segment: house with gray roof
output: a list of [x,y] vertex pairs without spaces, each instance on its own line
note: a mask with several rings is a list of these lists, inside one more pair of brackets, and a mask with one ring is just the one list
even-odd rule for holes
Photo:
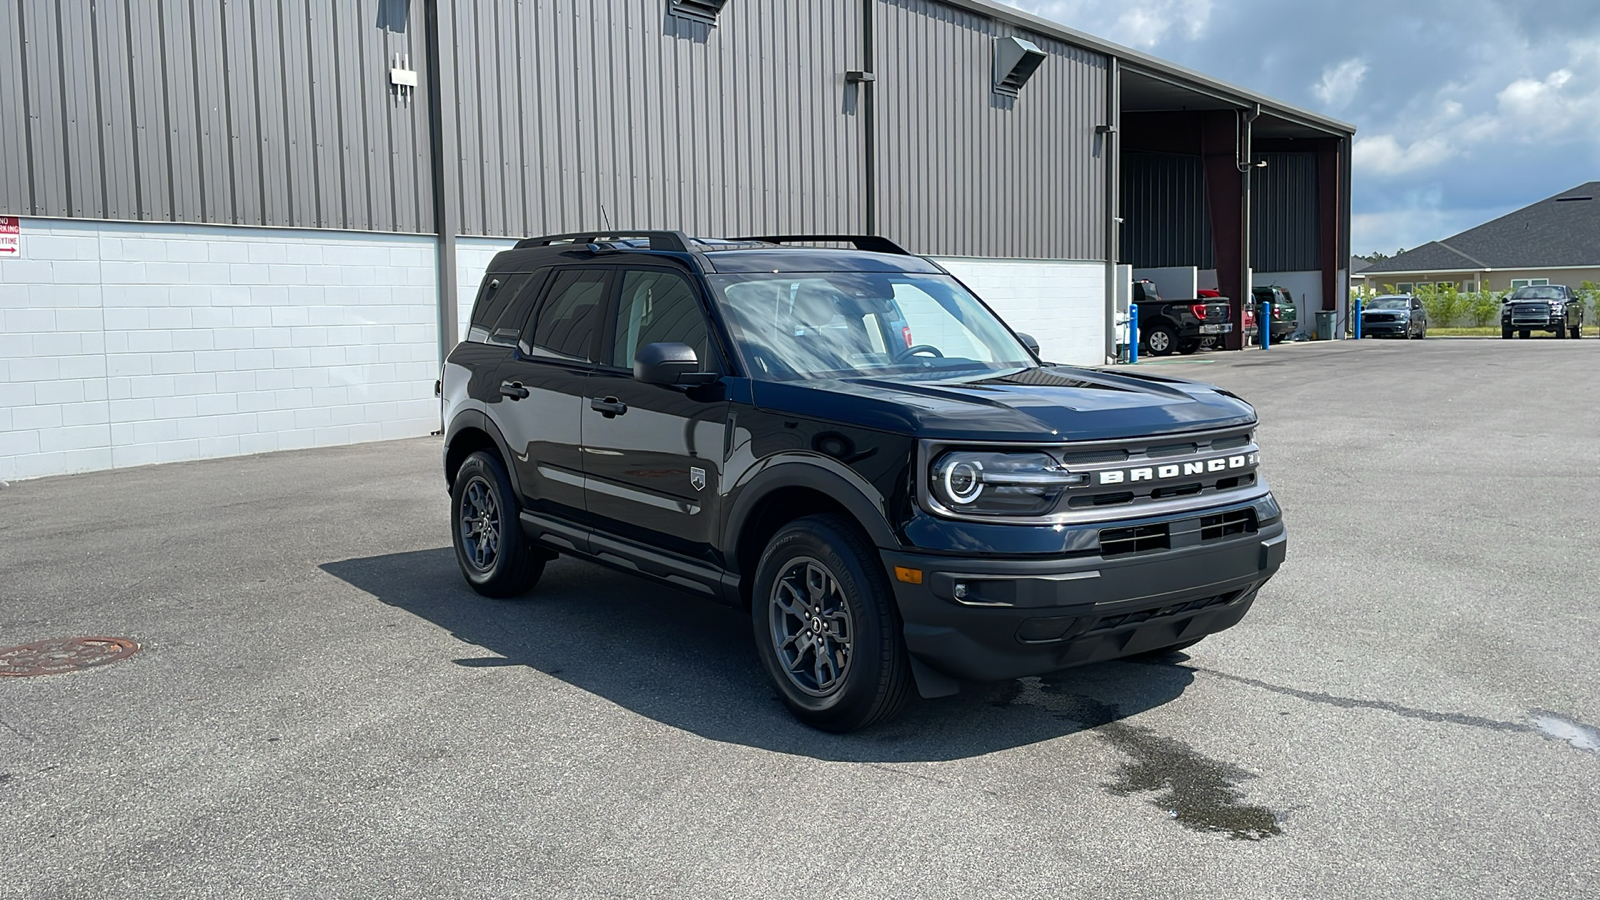
[[1441,241],[1433,241],[1394,257],[1377,261],[1359,273],[1352,272],[1352,283],[1382,290],[1388,285],[1405,292],[1424,285],[1450,283],[1462,290],[1503,290],[1535,284],[1565,284],[1575,288],[1587,281],[1600,282],[1600,181],[1583,184]]

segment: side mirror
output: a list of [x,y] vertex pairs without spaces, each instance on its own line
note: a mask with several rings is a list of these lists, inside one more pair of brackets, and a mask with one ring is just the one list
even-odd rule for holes
[[707,384],[714,382],[718,377],[716,373],[700,371],[700,363],[694,350],[686,344],[673,342],[659,342],[645,345],[639,348],[635,356],[634,377],[639,382],[658,385]]
[[1019,332],[1015,335],[1027,349],[1036,357],[1040,355],[1040,346],[1037,340],[1028,334]]

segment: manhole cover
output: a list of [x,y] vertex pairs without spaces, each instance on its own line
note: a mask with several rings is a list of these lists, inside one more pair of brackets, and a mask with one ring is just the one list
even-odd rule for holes
[[55,674],[104,665],[125,659],[138,652],[140,646],[132,641],[120,638],[100,637],[80,637],[49,640],[0,649],[0,676],[29,676]]

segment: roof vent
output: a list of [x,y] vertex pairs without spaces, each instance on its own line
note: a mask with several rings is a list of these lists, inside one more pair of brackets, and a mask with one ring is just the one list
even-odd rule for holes
[[1590,196],[1576,196],[1572,197],[1562,197],[1556,198],[1556,202],[1565,202],[1588,201],[1594,198]]
[[1032,77],[1047,55],[1030,41],[1015,37],[995,38],[994,51],[994,91],[1010,96],[1017,96],[1020,89]]
[[717,18],[729,0],[669,0],[669,10],[670,14],[683,18],[710,25],[715,25]]

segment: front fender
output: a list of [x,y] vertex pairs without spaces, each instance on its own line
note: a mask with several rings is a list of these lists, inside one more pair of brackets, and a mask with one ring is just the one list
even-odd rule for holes
[[[886,498],[870,482],[836,459],[816,453],[794,452],[767,457],[754,464],[744,473],[735,487],[724,525],[722,547],[734,548],[751,515],[764,498],[781,489],[798,487],[817,491],[844,506],[864,529],[876,547],[890,549],[901,546],[889,521]],[[738,566],[730,554],[730,565]]]

